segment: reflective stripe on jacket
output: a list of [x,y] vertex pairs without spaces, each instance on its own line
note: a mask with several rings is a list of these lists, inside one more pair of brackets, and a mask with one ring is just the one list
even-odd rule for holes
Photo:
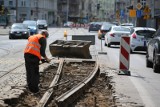
[[24,53],[28,53],[32,54],[36,56],[41,60],[41,56],[40,51],[41,45],[39,43],[39,39],[43,37],[45,38],[46,37],[40,34],[36,34],[38,35],[30,36],[28,39],[28,43],[24,51]]

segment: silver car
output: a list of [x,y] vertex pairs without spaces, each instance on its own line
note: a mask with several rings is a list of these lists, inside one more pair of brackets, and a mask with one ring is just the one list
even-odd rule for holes
[[46,29],[47,31],[48,25],[46,20],[37,20],[37,25],[39,29]]
[[105,34],[105,46],[111,47],[109,46],[114,45],[120,45],[121,36],[124,35],[125,35],[129,36],[130,32],[130,30],[131,29],[120,26],[112,26],[109,31]]
[[153,35],[156,31],[154,28],[142,27],[133,27],[135,28],[131,29],[130,39],[130,43],[131,53],[134,51],[146,51],[148,41],[151,39],[152,39]]

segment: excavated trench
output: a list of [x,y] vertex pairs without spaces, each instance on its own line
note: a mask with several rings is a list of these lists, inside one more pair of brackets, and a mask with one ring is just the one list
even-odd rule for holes
[[47,88],[49,87],[50,83],[54,77],[56,73],[58,67],[59,66],[54,64],[50,65],[43,73],[40,73],[40,91],[39,91],[40,93],[36,95],[33,94],[26,89],[24,89],[24,93],[20,95],[21,96],[17,99],[18,98],[14,99],[5,99],[7,100],[3,101],[11,107],[32,107],[36,106],[43,95],[46,91]]
[[[92,85],[90,85],[90,88],[86,89],[73,103],[69,104],[69,106],[67,107],[110,107],[114,105],[115,105],[112,97],[112,90],[113,90],[109,83],[110,83],[110,79],[106,76],[100,76],[102,75],[98,76]],[[94,68],[95,67],[95,63],[91,62],[81,62],[83,63],[77,62],[65,62],[62,69],[62,74],[60,79],[57,83],[62,84],[54,88],[53,94],[51,99],[47,106],[48,107],[56,107],[58,106],[55,101],[56,98],[62,94],[69,90],[73,87],[80,82],[89,75]],[[49,66],[49,67],[45,72],[41,73],[40,78],[40,84],[41,82],[40,89],[40,93],[35,95],[31,93],[26,90],[24,90],[24,93],[17,99],[11,99],[5,100],[5,104],[6,103],[11,107],[33,107],[37,106],[40,100],[48,88],[50,84],[55,76],[58,68],[58,64],[53,64]]]

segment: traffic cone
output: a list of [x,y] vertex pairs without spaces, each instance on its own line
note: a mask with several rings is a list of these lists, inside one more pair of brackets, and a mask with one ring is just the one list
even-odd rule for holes
[[67,31],[65,29],[64,34],[64,40],[67,40]]

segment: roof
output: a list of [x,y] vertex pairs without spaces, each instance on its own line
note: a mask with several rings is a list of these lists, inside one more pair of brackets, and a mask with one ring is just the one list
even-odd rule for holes
[[156,29],[149,27],[134,27],[133,29],[137,31],[138,30],[151,30],[156,31]]

